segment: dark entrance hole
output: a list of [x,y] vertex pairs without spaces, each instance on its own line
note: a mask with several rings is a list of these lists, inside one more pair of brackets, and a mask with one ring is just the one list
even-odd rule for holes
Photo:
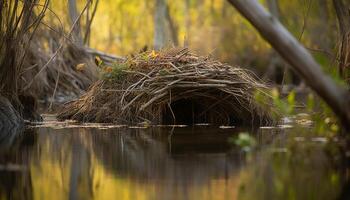
[[202,123],[206,122],[200,119],[199,112],[204,109],[203,108],[198,102],[193,99],[181,99],[170,104],[171,109],[167,107],[163,115],[163,124],[181,124],[190,125],[198,123]]
[[170,104],[171,110],[168,105],[162,112],[162,124],[191,125],[202,123],[208,123],[214,125],[243,125],[245,120],[240,117],[246,116],[241,113],[237,113],[233,107],[224,102],[218,103],[218,99],[211,99],[200,97],[194,97],[190,98],[180,99],[175,101]]

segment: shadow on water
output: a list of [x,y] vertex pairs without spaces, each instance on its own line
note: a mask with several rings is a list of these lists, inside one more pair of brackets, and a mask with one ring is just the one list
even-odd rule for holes
[[324,142],[322,138],[300,137],[300,131],[284,130],[261,130],[254,135],[259,145],[254,153],[244,153],[227,142],[230,137],[237,135],[238,130],[207,127],[163,128],[140,129],[120,128],[103,129],[95,128],[38,128],[19,133],[13,138],[2,140],[0,152],[0,199],[65,199],[220,199],[336,199],[341,196],[342,187],[346,188],[344,153],[332,142]]

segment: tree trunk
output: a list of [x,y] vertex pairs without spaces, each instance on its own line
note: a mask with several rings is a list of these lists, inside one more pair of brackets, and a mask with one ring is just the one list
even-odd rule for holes
[[[267,69],[265,75],[264,73],[264,78],[270,79],[271,80],[278,84],[281,84],[282,82],[283,81],[278,81],[279,79],[283,80],[284,73],[279,73],[277,72],[281,70],[277,68],[280,67],[286,68],[285,67],[282,62],[284,61],[280,58],[280,56],[276,53],[275,49],[274,51],[273,49],[270,57],[270,61]],[[278,2],[277,4],[276,0],[267,0],[267,2],[268,8],[272,15],[279,19],[280,14],[279,9]],[[281,75],[283,77],[277,77],[277,76]]]
[[278,20],[265,10],[264,7],[254,0],[228,0],[260,33],[273,47],[305,81],[331,108],[339,118],[346,128],[350,129],[350,110],[349,106],[350,98],[347,90],[335,84],[333,80],[323,72],[320,66],[309,53]]
[[[92,13],[91,12],[91,17],[89,17],[89,9],[87,9],[86,27],[86,30],[84,36],[84,42],[83,40],[84,44],[85,44],[89,46],[90,44],[91,29],[91,25],[95,16],[99,2],[99,0],[95,0],[95,2]],[[90,3],[90,6],[94,5],[93,4],[92,0]]]
[[75,26],[72,32],[73,40],[79,44],[80,45],[84,44],[83,43],[83,40],[81,36],[81,32],[80,21],[79,19],[75,25],[74,24],[74,22],[79,18],[79,14],[77,8],[76,0],[68,0],[68,7],[71,24],[72,25],[74,25]]
[[165,46],[166,40],[166,26],[165,22],[166,16],[166,10],[167,12],[165,0],[156,0],[155,10],[154,19],[154,47],[157,51],[158,50]]
[[189,46],[190,34],[191,21],[190,14],[190,0],[185,0],[185,30],[186,30],[183,44],[184,44],[185,47],[188,47]]
[[278,20],[280,17],[280,13],[279,6],[277,0],[267,0],[267,2],[268,8],[272,15],[276,17]]
[[[339,71],[341,75],[345,78],[348,78],[347,69],[350,65],[350,8],[349,8],[344,4],[342,0],[333,0],[333,5],[337,16],[340,33],[341,41],[339,49]],[[348,82],[349,84],[349,79]]]
[[166,5],[166,17],[170,30],[171,37],[172,41],[175,46],[178,46],[178,29],[173,20],[171,17],[169,7],[169,5]]

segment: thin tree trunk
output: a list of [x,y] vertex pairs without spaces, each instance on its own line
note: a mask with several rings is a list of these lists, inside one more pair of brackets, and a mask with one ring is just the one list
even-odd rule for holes
[[172,42],[173,42],[175,46],[178,46],[178,30],[172,18],[171,17],[169,7],[169,5],[166,5],[166,18],[168,22],[170,30],[171,38],[172,38]]
[[274,16],[278,19],[280,19],[280,13],[279,6],[277,0],[267,0],[267,3],[269,10],[273,16]]
[[[277,67],[280,66],[282,67],[282,62],[281,58],[277,55],[276,51],[272,50],[270,61],[270,62],[267,69],[265,75],[264,73],[264,78],[272,79],[275,83],[280,84],[277,82],[278,78],[277,75],[279,74],[277,71]],[[279,19],[280,14],[278,4],[276,1],[277,0],[267,0],[267,2],[268,8],[272,15]],[[284,76],[284,73],[282,73],[282,76]],[[285,67],[284,65],[283,67]],[[283,77],[282,78],[283,80]]]
[[309,53],[278,20],[265,10],[264,7],[254,0],[228,0],[245,18],[249,20],[252,24],[260,33],[273,47],[305,81],[332,109],[346,128],[350,129],[350,110],[349,106],[350,98],[347,90],[335,84],[333,80],[323,72],[320,66]]
[[340,32],[341,42],[339,49],[339,61],[340,59],[339,67],[339,71],[341,75],[345,78],[347,78],[347,70],[345,70],[349,67],[350,63],[350,15],[349,11],[350,12],[349,8],[346,7],[342,0],[333,0],[334,9],[335,9],[338,21],[339,27]]
[[349,30],[350,24],[349,15],[348,11],[349,12],[346,7],[342,0],[333,0],[333,4],[335,9],[338,20],[340,31],[341,35],[345,35]]
[[[89,47],[90,43],[91,27],[91,25],[96,13],[99,1],[100,0],[96,0],[93,9],[91,16],[92,17],[87,17],[86,27],[86,31],[84,37],[84,44],[88,45]],[[92,3],[91,1],[91,5],[92,7]]]
[[328,0],[320,0],[319,4],[318,5],[319,7],[318,16],[320,20],[323,25],[318,26],[313,29],[312,31],[312,35],[319,40],[317,42],[322,49],[326,51],[330,51],[331,49],[331,41],[332,36],[329,34],[331,33],[330,28],[330,23],[328,7]]
[[[78,19],[79,15],[77,8],[76,0],[68,0],[68,7],[71,24],[72,25]],[[81,35],[81,31],[80,20],[78,20],[72,32],[73,37],[74,41],[81,45],[83,44],[83,41]]]
[[157,51],[158,50],[165,46],[166,40],[166,26],[165,22],[166,16],[166,5],[165,0],[156,0],[155,10],[154,19],[154,47]]
[[184,41],[184,46],[187,47],[189,46],[190,32],[191,23],[190,14],[190,0],[185,0],[185,25],[186,31]]

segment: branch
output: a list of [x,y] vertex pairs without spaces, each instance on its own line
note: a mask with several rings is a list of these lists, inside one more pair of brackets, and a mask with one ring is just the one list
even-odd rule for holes
[[101,58],[106,64],[109,64],[120,61],[124,61],[126,59],[123,57],[110,54],[94,49],[87,47],[86,47],[84,48],[87,53],[93,55],[93,56],[97,56]]

